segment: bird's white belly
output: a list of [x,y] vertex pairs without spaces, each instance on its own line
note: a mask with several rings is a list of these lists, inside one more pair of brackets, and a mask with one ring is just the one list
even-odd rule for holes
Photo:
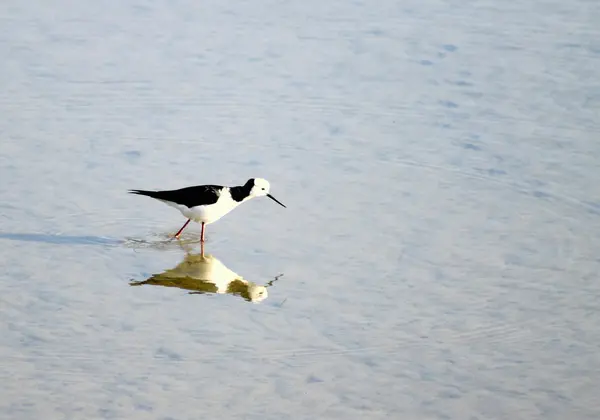
[[240,204],[232,199],[228,199],[225,197],[220,197],[220,199],[214,204],[206,206],[198,206],[190,208],[186,206],[174,203],[166,203],[173,207],[177,208],[185,217],[199,223],[209,224],[215,222],[228,213]]

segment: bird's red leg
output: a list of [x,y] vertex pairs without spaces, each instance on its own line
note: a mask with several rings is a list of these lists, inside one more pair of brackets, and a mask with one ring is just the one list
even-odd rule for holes
[[202,222],[201,238],[201,242],[205,242],[204,234],[205,232],[205,224],[206,223]]
[[179,239],[179,237],[181,233],[189,223],[191,220],[192,219],[188,219],[178,232],[175,234],[175,238]]

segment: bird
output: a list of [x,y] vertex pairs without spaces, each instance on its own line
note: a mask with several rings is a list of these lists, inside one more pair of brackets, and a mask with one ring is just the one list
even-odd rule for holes
[[129,193],[151,197],[177,209],[188,219],[174,237],[178,239],[183,231],[192,220],[202,225],[201,242],[205,243],[205,226],[218,220],[244,202],[256,197],[266,196],[285,208],[287,207],[270,194],[270,183],[262,178],[250,178],[244,185],[231,187],[218,185],[197,185],[174,190],[153,191],[134,189],[128,191]]

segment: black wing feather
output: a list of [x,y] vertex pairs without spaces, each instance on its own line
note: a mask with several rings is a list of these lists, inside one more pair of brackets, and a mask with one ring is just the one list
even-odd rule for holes
[[146,196],[160,200],[168,201],[183,205],[189,208],[202,205],[208,205],[216,203],[220,195],[223,188],[222,186],[214,185],[203,185],[197,186],[187,187],[175,190],[156,191],[138,190],[129,190],[130,193]]

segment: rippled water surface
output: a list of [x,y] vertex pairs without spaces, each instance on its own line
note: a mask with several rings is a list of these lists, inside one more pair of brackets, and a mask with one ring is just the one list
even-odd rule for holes
[[[600,415],[599,251],[600,247],[600,83],[600,7],[596,1],[340,1],[167,1],[99,2],[5,0],[0,6],[0,291],[0,419],[597,419]],[[190,225],[179,242],[168,239],[186,219],[160,202],[126,193],[129,188],[166,189],[206,183],[236,185],[255,175],[271,180],[272,192],[288,209],[263,198],[250,201],[208,228],[205,255],[201,255],[198,224]]]

